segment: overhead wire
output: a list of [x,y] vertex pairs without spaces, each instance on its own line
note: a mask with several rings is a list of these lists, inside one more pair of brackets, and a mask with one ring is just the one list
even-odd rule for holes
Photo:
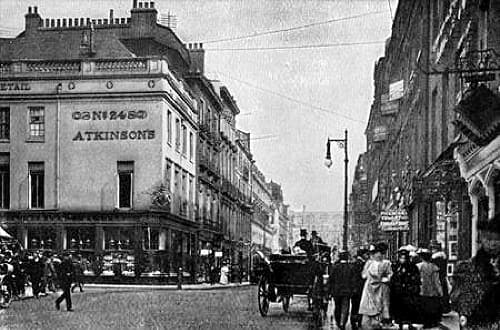
[[367,45],[384,44],[386,41],[362,41],[360,42],[346,42],[342,43],[320,44],[303,45],[289,46],[262,47],[225,48],[205,48],[205,51],[250,51],[271,50],[277,50],[300,49],[307,49],[328,48],[341,47],[363,45]]
[[204,44],[215,43],[230,41],[234,41],[254,38],[257,37],[274,34],[299,30],[328,24],[342,21],[351,20],[363,17],[379,14],[386,13],[386,10],[382,10],[380,11],[376,11],[360,14],[338,18],[322,21],[307,24],[303,25],[286,28],[281,29],[271,30],[244,35],[234,37],[230,37],[203,41]]
[[242,84],[249,86],[253,88],[273,95],[286,99],[290,101],[307,107],[313,109],[327,113],[333,115],[335,115],[354,122],[361,123],[364,125],[366,124],[364,121],[348,116],[338,112],[332,111],[322,107],[296,99],[284,94],[265,88],[261,87],[249,82],[233,77],[227,74],[222,72],[217,72],[230,79],[241,83]]

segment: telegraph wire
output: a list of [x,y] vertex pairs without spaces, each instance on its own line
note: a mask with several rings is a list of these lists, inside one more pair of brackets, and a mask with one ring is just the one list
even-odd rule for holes
[[333,115],[336,115],[342,117],[351,121],[361,123],[364,125],[367,123],[363,121],[346,115],[341,113],[329,110],[322,107],[318,106],[293,98],[281,93],[265,88],[256,85],[252,83],[235,78],[229,75],[222,72],[217,72],[230,79],[241,83],[249,86],[253,88],[273,95],[283,98],[295,103],[320,111]]
[[287,46],[265,47],[259,47],[237,48],[205,48],[205,51],[244,51],[277,50],[300,49],[308,49],[327,48],[342,47],[349,46],[366,45],[385,44],[386,41],[364,41],[360,42],[348,42],[342,43],[320,44],[303,45],[291,46]]
[[322,21],[307,24],[288,28],[258,32],[251,34],[244,35],[233,37],[209,40],[201,42],[206,44],[240,40],[249,39],[262,36],[280,33],[294,31],[313,27],[343,21],[355,19],[367,16],[379,14],[386,13],[386,10],[376,11],[355,15],[338,18]]

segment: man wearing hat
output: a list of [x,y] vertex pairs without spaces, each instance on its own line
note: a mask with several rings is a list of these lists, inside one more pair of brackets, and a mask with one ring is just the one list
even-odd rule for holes
[[305,252],[308,256],[312,255],[313,251],[313,246],[311,242],[307,239],[307,230],[305,229],[301,229],[300,231],[300,235],[301,239],[295,243],[294,247],[298,247]]
[[329,275],[328,285],[329,289],[329,294],[334,297],[335,305],[335,309],[334,314],[337,326],[341,330],[345,330],[349,314],[350,300],[354,286],[355,276],[352,265],[348,262],[349,256],[349,252],[341,250],[339,253],[339,261],[334,264]]
[[63,260],[59,268],[60,273],[59,278],[61,287],[63,290],[63,294],[56,300],[55,304],[57,310],[60,310],[60,305],[63,300],[66,300],[67,311],[71,312],[73,311],[72,307],[71,294],[71,286],[73,278],[73,267],[70,254],[65,252]]

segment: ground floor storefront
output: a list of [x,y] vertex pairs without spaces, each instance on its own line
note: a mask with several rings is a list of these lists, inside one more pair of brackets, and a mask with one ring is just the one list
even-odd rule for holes
[[105,212],[19,211],[10,211],[0,214],[5,229],[18,240],[23,248],[28,251],[40,251],[47,254],[57,254],[68,252],[81,263],[87,281],[112,283],[116,282],[175,283],[180,279],[184,282],[195,282],[199,280],[201,257],[199,251],[198,225],[194,222],[174,216],[170,213],[153,211]]

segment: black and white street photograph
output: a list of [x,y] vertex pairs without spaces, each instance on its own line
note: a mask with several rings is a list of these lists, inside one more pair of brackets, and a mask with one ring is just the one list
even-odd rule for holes
[[0,329],[134,329],[391,330],[500,330],[500,0],[0,0]]

